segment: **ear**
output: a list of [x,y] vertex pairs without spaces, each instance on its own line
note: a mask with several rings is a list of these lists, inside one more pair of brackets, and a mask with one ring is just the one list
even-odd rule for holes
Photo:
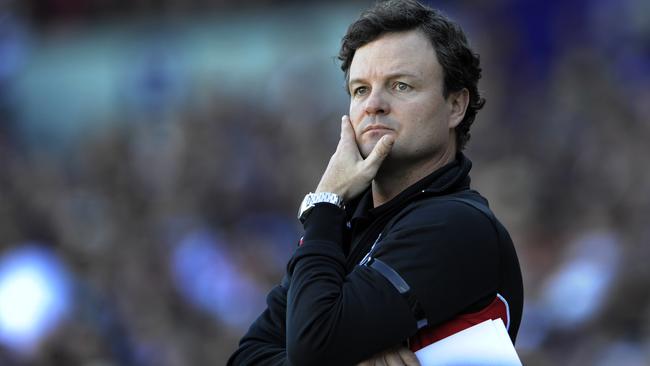
[[463,120],[469,101],[469,92],[465,87],[459,91],[451,93],[450,94],[447,99],[447,102],[450,108],[449,127],[450,129],[454,129]]

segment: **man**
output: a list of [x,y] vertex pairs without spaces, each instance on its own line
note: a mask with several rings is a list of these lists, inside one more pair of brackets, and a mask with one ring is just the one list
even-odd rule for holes
[[462,30],[438,12],[413,1],[389,1],[375,5],[351,25],[343,39],[340,56],[350,95],[349,116],[342,117],[340,141],[314,193],[308,194],[299,210],[304,227],[304,236],[289,263],[282,284],[273,289],[267,297],[268,309],[255,321],[228,362],[233,365],[330,365],[377,364],[418,364],[413,353],[428,344],[487,319],[503,319],[514,343],[520,322],[523,302],[522,280],[517,257],[510,237],[488,208],[486,200],[469,187],[471,162],[460,152],[469,138],[470,125],[484,102],[476,87],[481,74],[478,56],[471,51]]

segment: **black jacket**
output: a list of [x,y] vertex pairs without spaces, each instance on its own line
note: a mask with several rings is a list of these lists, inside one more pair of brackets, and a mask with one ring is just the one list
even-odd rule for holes
[[304,237],[287,266],[287,272],[281,283],[267,295],[267,308],[252,325],[229,360],[228,365],[353,365],[381,351],[404,342],[422,327],[439,325],[461,314],[479,310],[491,302],[497,293],[508,299],[510,315],[509,333],[514,343],[520,321],[523,303],[523,292],[521,274],[514,247],[507,232],[487,208],[487,201],[475,191],[469,189],[471,162],[459,153],[455,161],[439,169],[407,189],[385,204],[373,209],[370,190],[348,205],[345,211],[331,204],[318,204],[304,223]]

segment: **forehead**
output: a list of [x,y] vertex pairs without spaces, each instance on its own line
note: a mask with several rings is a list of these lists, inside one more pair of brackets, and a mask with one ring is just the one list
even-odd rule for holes
[[412,31],[388,33],[369,43],[357,49],[350,66],[350,80],[370,78],[402,73],[412,74],[421,77],[439,77],[441,73],[441,68],[437,60],[435,51],[431,43],[421,31],[413,30]]

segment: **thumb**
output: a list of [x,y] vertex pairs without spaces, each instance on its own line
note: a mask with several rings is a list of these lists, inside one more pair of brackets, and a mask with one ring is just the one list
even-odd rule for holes
[[389,135],[384,135],[377,143],[369,155],[365,160],[365,162],[369,168],[376,172],[383,161],[389,154],[392,149],[394,142],[394,137]]

